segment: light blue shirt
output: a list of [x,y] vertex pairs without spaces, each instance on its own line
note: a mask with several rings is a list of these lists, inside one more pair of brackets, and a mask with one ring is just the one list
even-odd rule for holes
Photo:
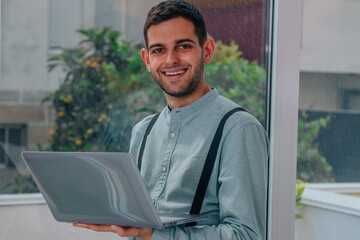
[[[268,141],[266,133],[260,123],[252,116],[245,112],[236,112],[226,121],[219,149],[200,213],[208,216],[208,220],[203,220],[193,227],[177,226],[165,228],[161,230],[155,229],[152,238],[153,240],[186,239],[265,239],[266,229],[268,162]],[[143,156],[141,172],[158,212],[173,213],[189,213],[194,196],[208,151],[218,125],[223,116],[229,111],[239,106],[235,103],[219,95],[217,91],[214,89],[195,102],[187,106],[170,111],[168,107],[164,108],[149,134]],[[133,129],[130,147],[130,152],[137,158],[141,143],[146,129],[153,116],[149,116],[137,124]]]

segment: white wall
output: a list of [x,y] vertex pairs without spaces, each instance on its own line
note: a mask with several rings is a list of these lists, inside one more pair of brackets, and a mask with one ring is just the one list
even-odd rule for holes
[[[300,88],[299,107],[300,109],[325,110],[337,110],[343,108],[344,95],[344,91],[349,90],[360,90],[360,75],[348,74],[317,73],[309,72],[301,72],[300,77]],[[354,103],[352,106],[359,110],[358,104]]]
[[162,1],[160,0],[145,0],[147,1],[139,0],[128,0],[128,6],[127,10],[128,16],[126,32],[127,40],[134,40],[134,41],[139,43],[143,43],[143,26],[145,22],[147,15],[147,13],[150,9],[152,7],[156,4]]
[[[299,106],[301,109],[324,110],[339,110],[343,109],[344,103],[344,90],[359,90],[360,80],[360,49],[359,45],[360,37],[359,25],[360,21],[360,0],[303,0],[303,9],[302,32],[300,67],[300,93]],[[358,104],[352,103],[351,110],[359,110]],[[357,101],[360,97],[354,96],[354,101]]]
[[0,206],[0,239],[3,240],[23,240],[21,239],[32,240],[48,239],[55,240],[95,240],[99,239],[106,240],[114,240],[125,239],[111,233],[99,233],[89,230],[74,227],[69,223],[62,223],[55,221],[47,205],[43,204],[33,204],[31,205]]
[[301,71],[337,73],[360,73],[360,46],[359,48],[360,36],[359,26],[360,20],[360,0],[303,0],[303,19],[302,32],[301,55],[301,60],[300,67]]
[[96,0],[96,15],[95,17],[96,27],[100,28],[104,26],[110,26],[122,32],[121,39],[134,42],[135,43],[143,43],[143,36],[142,32],[144,23],[146,19],[147,13],[151,7],[162,1],[160,0]]
[[2,30],[1,35],[2,39],[1,46],[1,54],[2,62],[0,86],[0,90],[28,90],[37,89],[42,90],[48,88],[49,84],[47,80],[46,64],[47,52],[47,33],[48,24],[47,17],[48,0],[29,1],[17,0],[10,1],[2,1]]
[[340,109],[342,105],[341,93],[340,86],[341,79],[339,75],[311,73],[305,73],[300,73],[300,86],[299,107],[301,109],[324,110],[329,110]]
[[348,240],[358,240],[360,235],[360,198],[347,195],[345,194],[355,194],[360,192],[360,183],[336,183],[328,184],[311,184],[306,187],[302,197],[302,203],[306,205],[304,208],[300,208],[299,212],[303,217],[303,218],[296,220],[296,240],[320,240],[324,239],[329,240],[337,240],[341,239]]
[[330,211],[326,209],[311,206],[307,206],[302,210],[303,218],[296,221],[296,240],[320,240],[324,239],[329,240],[338,240],[342,239],[347,240],[358,240],[360,235],[360,228],[358,227],[360,223],[360,217],[339,212],[335,211]]
[[[60,70],[48,74],[47,65],[47,59],[49,56],[49,48],[53,46],[72,47],[80,40],[80,35],[74,31],[83,27],[94,27],[94,22],[92,18],[94,15],[94,0],[65,0],[61,1],[53,0],[39,0],[35,1],[23,0],[17,0],[5,1],[1,1],[2,6],[1,53],[2,66],[1,71],[0,90],[5,91],[15,91],[19,93],[19,102],[28,101],[26,95],[33,91],[51,91],[57,88],[61,82],[63,75]],[[40,95],[40,100],[44,97]]]
[[58,46],[67,47],[71,47],[77,44],[81,39],[80,35],[75,30],[81,29],[94,28],[95,26],[95,22],[94,18],[95,12],[95,0],[49,0],[49,16],[47,20],[49,23],[48,33],[49,39],[49,47]]
[[38,0],[34,1],[24,0],[12,0],[10,1],[2,0],[1,53],[0,51],[2,65],[1,70],[0,91],[8,91],[7,94],[14,94],[10,91],[20,92],[20,102],[22,102],[21,98],[22,92],[41,91],[52,91],[57,89],[63,78],[62,70],[58,69],[50,73],[47,70],[47,59],[52,52],[51,47],[59,46],[64,47],[71,47],[78,43],[81,39],[81,35],[75,32],[79,29],[100,28],[104,26],[110,26],[117,30],[123,32],[122,39],[133,41],[138,44],[143,42],[142,30],[145,20],[147,12],[153,5],[161,1],[157,0],[66,0],[59,1],[57,0]]

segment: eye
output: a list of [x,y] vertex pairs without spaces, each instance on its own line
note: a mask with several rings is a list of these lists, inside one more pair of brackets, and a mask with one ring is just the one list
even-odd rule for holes
[[163,48],[155,48],[157,49],[153,49],[152,52],[154,54],[162,53],[164,51]]
[[178,47],[180,49],[188,49],[192,47],[191,45],[187,44],[183,44]]

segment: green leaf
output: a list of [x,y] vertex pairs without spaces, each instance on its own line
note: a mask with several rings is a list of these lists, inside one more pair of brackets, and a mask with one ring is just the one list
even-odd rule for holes
[[92,147],[93,144],[92,143],[88,143],[84,146],[83,150],[86,152],[90,151]]

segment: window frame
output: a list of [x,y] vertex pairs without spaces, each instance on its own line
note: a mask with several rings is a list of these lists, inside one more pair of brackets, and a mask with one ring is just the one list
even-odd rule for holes
[[301,39],[302,1],[290,0],[272,0],[270,10],[270,37],[271,41],[270,48],[270,65],[268,69],[270,88],[270,95],[268,99],[270,102],[270,155],[269,178],[268,225],[268,239],[273,240],[293,240],[295,236],[295,202],[296,180],[297,144],[299,85],[300,51]]
[[1,49],[2,43],[2,19],[1,15],[2,11],[2,0],[0,0],[0,86],[1,88],[2,70],[2,47]]

